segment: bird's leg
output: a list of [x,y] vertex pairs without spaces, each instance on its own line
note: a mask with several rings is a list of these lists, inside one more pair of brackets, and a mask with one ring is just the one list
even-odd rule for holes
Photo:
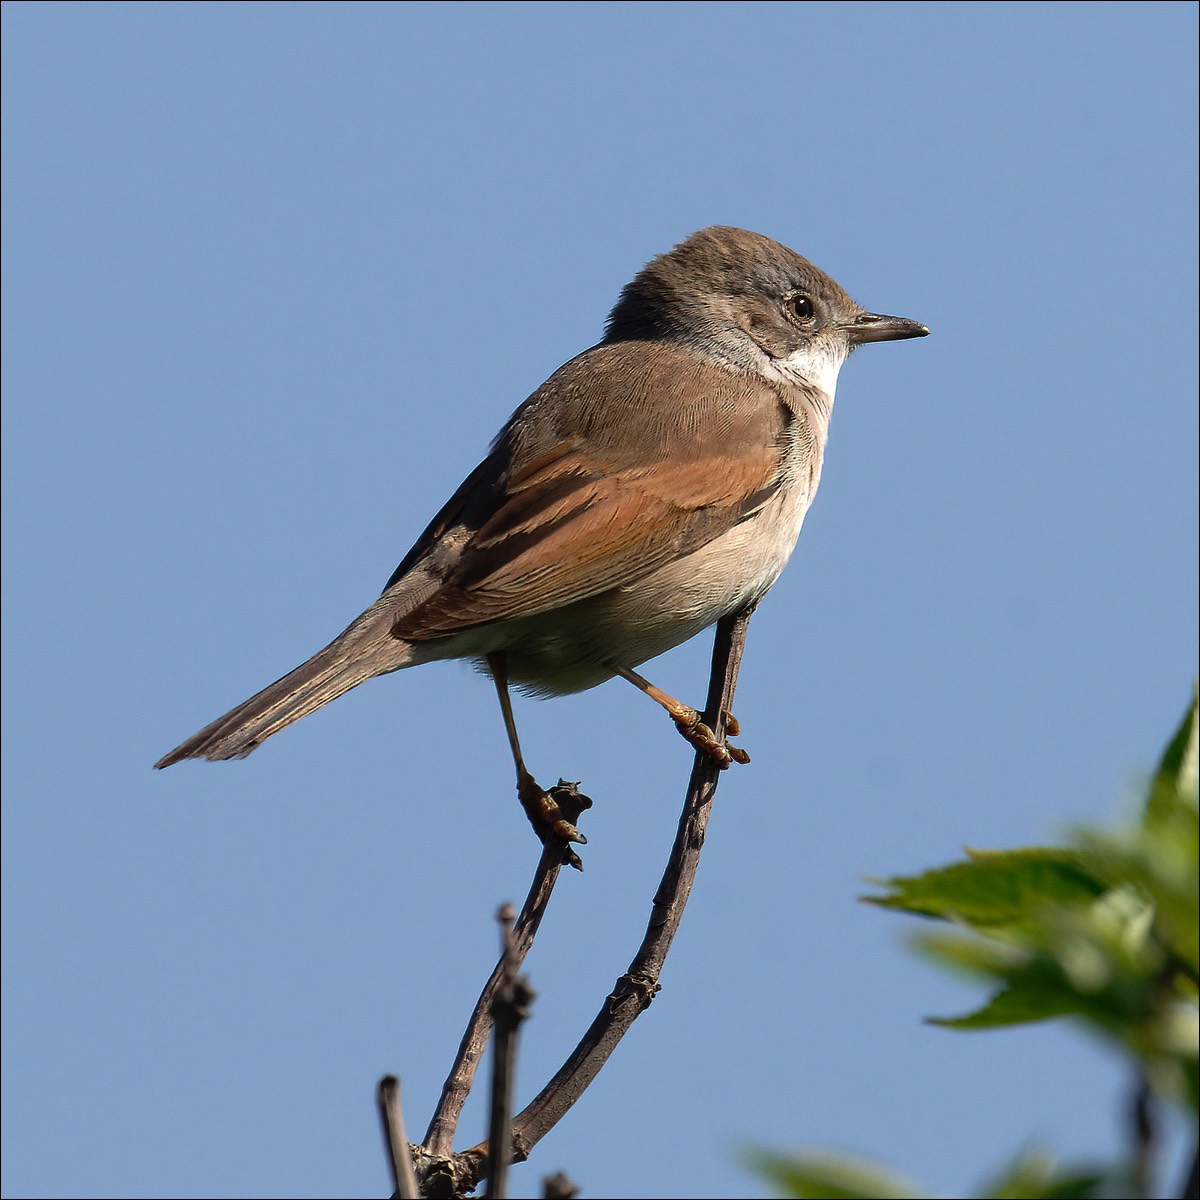
[[[695,748],[715,761],[724,769],[733,761],[744,765],[751,760],[747,752],[719,738],[703,723],[699,712],[675,699],[632,670],[610,662],[608,668],[631,683],[664,708],[672,718],[679,731]],[[723,710],[728,732],[736,736],[740,731],[740,726],[731,712]]]
[[574,785],[562,781],[548,792],[542,789],[525,766],[518,738],[508,685],[507,667],[503,652],[487,655],[487,664],[495,684],[516,771],[518,798],[535,831],[544,843],[553,838],[564,844],[564,861],[581,869],[582,865],[577,855],[569,848],[569,843],[586,844],[587,839],[577,829],[559,801],[563,800],[566,806],[575,810],[571,816],[577,819],[579,811],[590,806],[591,801],[579,794]]

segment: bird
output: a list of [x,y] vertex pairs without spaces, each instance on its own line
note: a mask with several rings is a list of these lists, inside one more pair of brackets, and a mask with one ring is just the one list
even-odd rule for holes
[[586,842],[555,797],[538,785],[521,756],[509,685],[541,698],[574,693],[622,676],[663,707],[690,743],[724,767],[749,757],[704,725],[698,712],[657,688],[635,668],[761,600],[786,566],[818,488],[839,370],[854,349],[868,343],[925,337],[929,328],[911,319],[868,312],[810,261],[766,236],[730,226],[710,226],[649,261],[622,290],[599,342],[561,366],[514,411],[485,457],[438,512],[394,571],[380,596],[337,637],[298,667],[197,732],[155,763],[161,769],[185,759],[229,760],[244,757],[272,735],[370,678],[437,660],[471,659],[494,680],[516,773],[518,798],[544,843]]

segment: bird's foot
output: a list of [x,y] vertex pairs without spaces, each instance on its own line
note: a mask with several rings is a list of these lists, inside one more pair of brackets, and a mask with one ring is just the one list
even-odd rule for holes
[[547,791],[542,789],[530,774],[524,773],[518,777],[517,791],[521,804],[536,833],[545,846],[556,845],[561,846],[563,863],[582,871],[582,861],[572,848],[571,843],[583,845],[587,843],[586,837],[579,832],[575,824],[582,812],[592,806],[593,801],[578,790],[578,783],[560,779],[558,784]]
[[[700,713],[696,710],[681,706],[680,711],[671,714],[678,731],[699,751],[725,769],[733,762],[744,764],[750,763],[750,757],[746,751],[732,745],[724,738],[718,738],[714,731],[702,722]],[[735,736],[740,732],[740,725],[730,711],[723,710],[727,732]]]

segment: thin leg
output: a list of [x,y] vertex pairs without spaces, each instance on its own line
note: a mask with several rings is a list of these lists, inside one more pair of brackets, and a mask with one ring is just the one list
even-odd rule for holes
[[567,818],[552,794],[543,790],[525,766],[519,743],[508,687],[508,678],[504,654],[500,652],[487,656],[487,663],[495,684],[516,771],[518,796],[529,820],[544,843],[549,836],[565,843],[586,844],[587,840]]
[[489,655],[487,661],[496,688],[507,735],[517,774],[518,781],[533,780],[525,765],[519,742],[508,686],[508,681],[505,660],[503,653]]
[[[698,711],[680,702],[651,683],[635,671],[610,662],[608,668],[631,683],[666,710],[683,736],[697,749],[725,768],[732,762],[743,764],[750,762],[749,755],[743,750],[717,738],[713,731],[703,724]],[[735,735],[741,730],[732,713],[725,712],[729,732]]]

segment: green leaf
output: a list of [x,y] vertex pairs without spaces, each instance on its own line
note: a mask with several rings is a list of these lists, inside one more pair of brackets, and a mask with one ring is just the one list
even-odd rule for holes
[[1081,830],[1076,833],[1076,841],[1096,874],[1116,884],[1136,889],[1153,910],[1153,934],[1195,983],[1200,972],[1200,909],[1197,863],[1200,829],[1196,809],[1177,808],[1170,818],[1126,834],[1116,835],[1103,831]]
[[817,1200],[914,1200],[929,1195],[929,1191],[919,1189],[893,1172],[865,1159],[827,1155],[784,1155],[754,1149],[746,1155],[748,1164],[785,1196]]
[[1032,951],[1017,945],[988,938],[967,931],[946,933],[938,931],[912,937],[912,944],[917,950],[940,964],[970,976],[983,977],[993,980],[1010,978],[1029,963]]
[[1077,993],[1066,989],[1038,989],[1022,988],[1004,988],[994,994],[985,1005],[971,1013],[952,1018],[926,1018],[927,1023],[936,1026],[963,1030],[993,1028],[1046,1020],[1072,1015],[1079,1015],[1081,1007]]
[[1092,1197],[1111,1192],[1103,1186],[1110,1178],[1109,1173],[1092,1167],[1075,1167],[1060,1170],[1053,1157],[1043,1153],[1026,1151],[981,1191],[981,1196],[999,1200],[1034,1200],[1038,1198],[1061,1198]]
[[1148,829],[1171,818],[1181,805],[1195,809],[1197,805],[1198,749],[1200,742],[1200,707],[1194,686],[1192,702],[1162,756],[1150,790],[1145,812],[1145,823]]
[[1004,851],[968,850],[969,859],[913,876],[897,876],[879,882],[879,886],[891,889],[883,895],[862,897],[869,903],[928,917],[959,921],[974,926],[1019,926],[1034,920],[1046,905],[1088,902],[1104,891],[1104,884],[1088,869],[1080,853],[1068,848],[1029,847]]
[[[930,1020],[953,1029],[981,1030],[1064,1017],[1086,1024],[1128,1054],[1153,1094],[1195,1112],[1200,1101],[1200,945],[1200,807],[1197,802],[1197,766],[1200,747],[1200,705],[1195,687],[1190,707],[1169,742],[1148,787],[1141,819],[1132,828],[1079,828],[1068,846],[967,852],[965,859],[923,873],[873,881],[882,893],[863,897],[868,903],[958,925],[959,929],[931,931],[913,941],[928,957],[990,983],[993,994],[981,1007],[963,1016]],[[756,1151],[750,1159],[759,1173],[789,1197],[906,1198],[927,1195],[889,1171],[864,1159],[823,1155],[786,1156]],[[1017,1157],[979,1194],[1001,1200],[1032,1197],[1061,1198],[1130,1195],[1130,1164],[1115,1163],[1109,1170],[1059,1166],[1047,1155],[1027,1152]]]
[[1177,975],[1164,971],[1164,950],[1152,935],[1153,909],[1136,888],[1115,887],[1089,904],[1045,909],[1038,923],[1010,941],[984,935],[930,933],[918,939],[919,948],[945,965],[991,980],[1000,987],[983,1007],[965,1016],[934,1022],[957,1029],[978,1029],[1071,1016],[1085,1021],[1142,1055],[1176,1054],[1178,1019],[1168,1023],[1162,1019],[1169,999],[1194,1015],[1195,1005],[1181,989],[1167,990]]

